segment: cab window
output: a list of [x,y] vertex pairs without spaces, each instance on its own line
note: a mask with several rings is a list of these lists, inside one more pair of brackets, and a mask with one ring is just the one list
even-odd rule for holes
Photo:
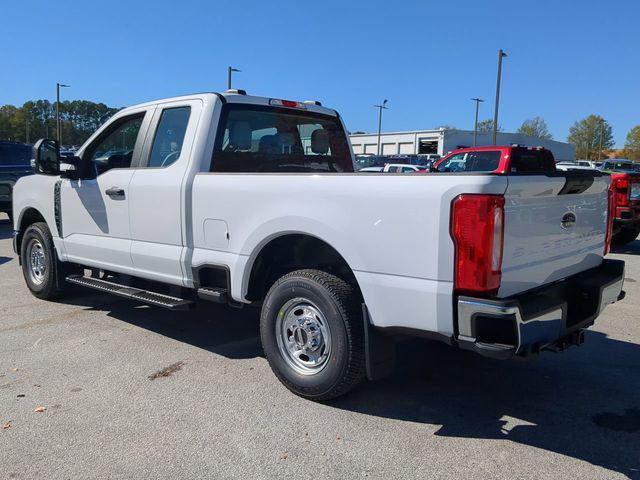
[[348,142],[340,121],[337,117],[307,111],[303,109],[264,107],[252,105],[226,105],[223,115],[211,166],[212,172],[353,172],[353,164]]
[[88,147],[83,156],[83,160],[87,163],[87,177],[94,178],[114,168],[130,168],[134,149],[142,123],[144,117],[144,113],[127,117],[117,121],[105,132]]
[[166,167],[174,163],[180,156],[189,119],[190,113],[190,107],[186,106],[185,107],[169,108],[163,111],[156,131],[148,165],[150,167]]

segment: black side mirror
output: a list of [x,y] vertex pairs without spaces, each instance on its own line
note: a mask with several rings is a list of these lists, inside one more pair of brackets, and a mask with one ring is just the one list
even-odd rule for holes
[[74,156],[67,156],[61,158],[60,165],[60,174],[62,178],[66,178],[71,180],[75,180],[80,178],[80,169],[81,161],[80,157]]
[[39,139],[34,145],[32,151],[32,163],[35,173],[47,175],[58,175],[60,172],[60,162],[59,145],[57,141],[52,139]]

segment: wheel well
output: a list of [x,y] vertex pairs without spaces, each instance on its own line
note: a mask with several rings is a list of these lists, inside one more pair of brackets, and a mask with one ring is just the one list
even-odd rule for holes
[[19,253],[21,248],[21,243],[24,232],[31,224],[38,222],[46,222],[44,218],[40,212],[34,208],[28,208],[22,215],[18,229],[18,234],[16,239],[17,243],[17,249]]
[[282,276],[292,271],[300,269],[313,268],[330,273],[348,282],[360,293],[355,275],[343,257],[331,246],[319,238],[303,234],[290,234],[278,237],[272,240],[263,247],[253,264],[248,285],[247,299],[253,301],[262,300],[273,283]]

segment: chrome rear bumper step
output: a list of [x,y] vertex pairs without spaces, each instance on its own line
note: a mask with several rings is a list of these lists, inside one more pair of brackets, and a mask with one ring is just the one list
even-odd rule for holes
[[151,305],[174,310],[185,310],[195,303],[190,300],[180,298],[162,294],[120,284],[110,281],[79,275],[71,275],[66,277],[66,281],[70,283],[94,289],[103,292],[112,294]]

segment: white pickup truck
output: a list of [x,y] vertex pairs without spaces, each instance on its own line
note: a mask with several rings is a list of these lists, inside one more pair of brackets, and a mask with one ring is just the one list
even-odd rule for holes
[[168,98],[123,109],[98,130],[73,157],[60,159],[57,142],[43,139],[34,146],[35,175],[19,179],[14,190],[14,243],[29,290],[40,299],[55,299],[73,283],[178,311],[202,300],[261,307],[261,339],[265,354],[276,376],[295,394],[320,401],[345,393],[366,377],[381,377],[392,363],[393,338],[399,334],[427,336],[495,358],[519,357],[581,343],[583,329],[591,325],[605,306],[623,297],[624,262],[605,259],[612,227],[608,213],[608,178],[598,173],[545,171],[542,164],[522,162],[499,175],[485,172],[408,174],[354,174],[353,155],[339,114],[314,102],[301,102],[248,96],[242,90]]

